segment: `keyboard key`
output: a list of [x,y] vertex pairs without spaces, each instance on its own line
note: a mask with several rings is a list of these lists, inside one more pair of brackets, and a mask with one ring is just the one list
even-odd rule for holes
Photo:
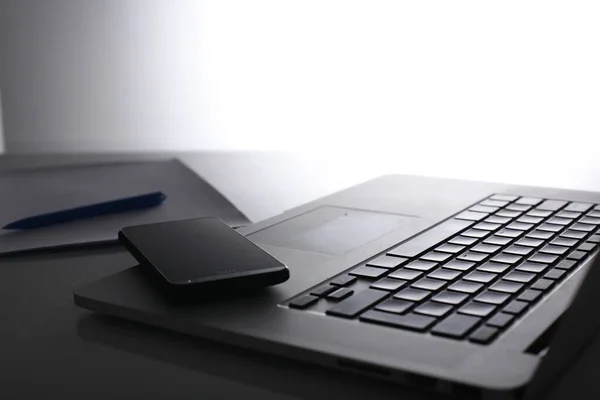
[[542,293],[541,291],[530,289],[531,290],[527,290],[521,294],[517,297],[518,300],[527,302],[532,303],[536,301],[541,297]]
[[514,300],[506,306],[503,310],[506,313],[511,314],[518,315],[522,313],[528,308],[529,304],[530,303],[520,301],[518,300]]
[[436,291],[440,289],[445,286],[448,282],[433,279],[425,278],[422,279],[412,284],[413,289],[414,288],[421,289],[432,291]]
[[600,234],[596,234],[588,238],[588,242],[599,243],[600,243]]
[[496,309],[496,306],[494,305],[472,301],[459,309],[458,312],[462,314],[467,314],[476,316],[481,317],[486,317]]
[[309,293],[312,295],[319,297],[323,297],[336,290],[340,288],[330,285],[324,285],[314,289]]
[[496,233],[496,235],[504,237],[515,238],[517,238],[521,236],[524,232],[519,230],[507,229],[503,229]]
[[368,262],[367,263],[368,266],[372,266],[377,267],[389,269],[395,268],[407,261],[407,258],[395,257],[384,255],[379,257]]
[[586,242],[577,248],[578,251],[590,252],[596,248],[597,244],[588,242]]
[[536,239],[545,240],[549,239],[554,236],[554,232],[545,231],[535,230],[531,232],[530,232],[525,235],[526,238],[531,238]]
[[549,266],[546,264],[538,263],[534,263],[526,261],[516,267],[516,270],[525,272],[536,273],[540,273],[544,271]]
[[391,313],[374,310],[370,310],[360,316],[360,320],[368,322],[386,325],[401,328],[419,331],[424,331],[437,320],[433,317],[415,314],[410,314],[402,315]]
[[499,328],[504,328],[508,326],[515,319],[514,315],[502,313],[498,313],[489,319],[486,323],[486,325],[493,326]]
[[456,258],[459,260],[466,261],[475,262],[475,263],[484,261],[485,260],[489,257],[489,255],[484,253],[470,252],[466,252]]
[[526,213],[526,215],[537,217],[545,218],[553,214],[552,213],[551,211],[545,211],[537,209],[535,209]]
[[332,315],[349,318],[353,318],[354,317],[366,309],[372,306],[388,296],[388,293],[384,291],[371,289],[365,289],[342,301],[330,309],[326,311],[327,314]]
[[567,203],[566,201],[556,200],[545,200],[544,202],[537,206],[537,209],[549,211],[556,211],[560,209],[566,205]]
[[428,278],[438,279],[440,280],[451,281],[455,279],[459,276],[460,276],[461,272],[459,271],[448,269],[439,269],[435,271],[434,271],[428,275],[427,274]]
[[564,226],[568,225],[573,221],[570,219],[562,218],[558,217],[554,217],[550,219],[547,222],[551,224],[560,225]]
[[496,207],[493,207],[487,206],[477,205],[472,207],[468,210],[471,211],[476,212],[489,214],[495,212],[500,208]]
[[512,241],[514,239],[507,237],[503,237],[494,235],[494,236],[489,237],[484,240],[483,243],[493,245],[503,246],[506,245]]
[[401,280],[396,279],[384,278],[370,285],[371,288],[376,289],[390,291],[397,291],[409,282]]
[[515,220],[520,223],[532,224],[536,224],[541,222],[542,220],[543,222],[543,218],[539,217],[529,216],[530,215],[525,215]]
[[488,283],[496,278],[496,275],[494,274],[478,271],[474,271],[462,278],[465,280],[475,282],[484,283]]
[[419,271],[414,270],[400,269],[388,275],[389,278],[397,279],[401,280],[410,281],[416,279],[424,273]]
[[476,245],[472,249],[471,247],[471,251],[485,253],[491,254],[496,252],[501,249],[501,246],[494,245],[488,244],[482,244],[484,243]]
[[592,208],[593,204],[586,203],[582,203],[572,202],[574,203],[570,203],[567,207],[565,207],[564,211],[583,212],[585,212],[591,208]]
[[436,317],[441,317],[445,315],[452,310],[453,307],[450,305],[429,301],[417,307],[414,311],[415,313],[428,315]]
[[361,266],[349,272],[349,274],[366,278],[376,279],[386,274],[388,271],[387,269],[365,266]]
[[537,227],[537,230],[552,232],[558,232],[563,229],[563,226],[554,224],[546,223],[543,224]]
[[598,216],[595,217],[593,216],[588,215],[580,220],[578,221],[583,224],[587,224],[596,226],[600,225],[600,217]]
[[589,213],[582,218],[579,222],[587,224],[596,225],[600,225],[600,212],[598,211],[594,211],[590,213]]
[[562,211],[557,214],[556,213],[556,217],[563,218],[572,219],[576,219],[580,217],[582,213],[578,212],[566,211]]
[[528,283],[536,277],[536,275],[535,274],[518,271],[513,271],[511,272],[510,272],[502,278],[503,280],[516,282],[521,283]]
[[520,197],[514,195],[496,194],[491,196],[490,195],[489,199],[494,200],[498,200],[511,202],[516,200]]
[[542,200],[542,199],[530,197],[522,197],[515,201],[516,204],[524,204],[528,205],[535,206],[544,200]]
[[454,338],[458,339],[463,337],[475,326],[481,321],[481,318],[466,315],[452,314],[434,327],[431,332],[432,334]]
[[421,256],[421,259],[429,261],[440,262],[442,262],[446,260],[452,256],[452,254],[440,252],[433,251]]
[[531,286],[532,289],[540,290],[542,291],[546,291],[550,289],[554,284],[553,280],[544,279],[540,279]]
[[505,302],[510,298],[510,294],[492,291],[487,291],[477,295],[474,299],[475,301],[492,304],[497,305],[503,304]]
[[555,267],[556,269],[569,270],[570,270],[576,267],[577,264],[576,261],[572,260],[563,260]]
[[518,204],[512,204],[505,207],[506,210],[516,211],[523,212],[528,210],[532,207],[528,205]]
[[587,224],[596,225],[600,225],[600,218],[590,217],[585,217],[579,221],[580,223]]
[[489,231],[474,229],[470,229],[460,234],[463,236],[471,237],[480,239],[484,237],[489,235],[490,233]]
[[582,251],[574,251],[568,255],[567,258],[568,259],[574,260],[578,261],[584,259],[587,255],[587,253]]
[[594,217],[593,217],[589,215],[581,219],[579,222],[585,224],[594,225],[596,229],[600,223],[600,213],[598,216]]
[[478,239],[474,238],[463,236],[457,236],[449,241],[449,243],[458,245],[467,246],[468,246],[476,242],[477,240]]
[[515,293],[519,291],[524,285],[520,283],[504,281],[500,281],[490,286],[489,290],[497,291],[507,293]]
[[462,280],[455,283],[447,288],[450,290],[458,292],[471,294],[476,292],[480,290],[483,286],[483,284],[474,282],[471,282]]
[[489,343],[497,336],[499,332],[498,328],[487,326],[481,326],[470,335],[469,340],[475,343],[485,344]]
[[496,200],[492,200],[488,199],[481,202],[478,204],[480,205],[492,207],[499,207],[497,208],[503,207],[509,204],[509,202],[508,201]]
[[[415,257],[435,245],[472,225],[474,221],[451,219],[446,221],[410,240],[396,247],[387,253],[391,255],[409,257]],[[481,215],[486,216],[486,214],[482,214]]]
[[519,240],[514,244],[521,246],[525,246],[534,248],[538,247],[544,243],[544,240],[526,237],[524,238]]
[[428,271],[436,267],[438,263],[436,262],[427,261],[421,260],[417,260],[405,265],[404,268],[423,271]]
[[571,229],[568,230],[560,234],[560,237],[572,238],[573,239],[579,240],[584,238],[587,234],[586,232],[580,231],[569,230]]
[[344,275],[337,278],[330,282],[331,285],[342,286],[348,286],[356,282],[357,278],[355,276],[345,275]]
[[534,251],[532,250],[535,250],[531,247],[520,246],[516,245],[513,245],[508,248],[504,250],[505,253],[517,255],[521,256],[525,256]]
[[415,304],[408,301],[396,299],[389,299],[377,305],[375,309],[382,311],[401,314],[405,312]]
[[511,219],[514,218],[518,217],[523,213],[521,212],[509,210],[499,210],[495,215],[500,217],[511,218]]
[[493,262],[490,261],[477,268],[478,271],[482,271],[487,272],[498,274],[503,272],[509,268],[511,268],[509,264]]
[[474,221],[479,221],[487,217],[489,215],[485,213],[476,212],[472,211],[465,211],[455,216],[455,219],[461,220]]
[[557,269],[553,269],[544,275],[544,279],[558,280],[562,279],[566,273],[566,271],[565,270]]
[[497,224],[486,222],[481,222],[473,227],[473,229],[479,230],[494,231],[498,229],[502,226],[501,224]]
[[577,244],[578,240],[559,236],[559,237],[555,239],[550,242],[551,245],[560,246],[571,247]]
[[326,297],[331,300],[339,301],[346,298],[350,296],[355,292],[349,288],[343,287],[342,288],[338,288],[335,292],[329,293]]
[[455,305],[459,304],[466,300],[469,296],[467,294],[456,292],[446,290],[434,296],[432,300],[437,302]]
[[532,256],[528,259],[528,261],[533,262],[535,262],[547,264],[551,264],[557,260],[558,256],[550,254],[539,253]]
[[522,258],[521,256],[515,255],[513,254],[501,253],[492,258],[491,261],[496,262],[510,264],[515,264],[519,262]]
[[494,224],[505,224],[511,221],[512,219],[513,218],[502,217],[495,215],[494,215],[485,219],[484,222],[486,222]]
[[465,249],[465,245],[447,244],[443,244],[435,249],[435,251],[440,252],[455,254],[460,252]]
[[568,251],[571,250],[567,247],[551,245],[547,245],[540,250],[540,252],[545,253],[557,255],[562,255]]
[[416,302],[422,301],[431,294],[431,292],[424,290],[412,288],[407,288],[394,295],[394,298]]
[[291,308],[302,309],[306,308],[315,303],[318,301],[318,297],[313,296],[309,295],[305,295],[293,300],[289,303],[289,307]]
[[471,269],[476,264],[473,262],[457,260],[453,260],[443,265],[444,268],[447,268],[460,271],[465,271]]
[[595,229],[595,226],[593,225],[586,224],[580,223],[576,223],[569,228],[572,230],[586,232],[590,232]]
[[507,229],[512,229],[517,230],[526,231],[530,229],[535,225],[533,224],[518,222],[513,222],[507,226]]

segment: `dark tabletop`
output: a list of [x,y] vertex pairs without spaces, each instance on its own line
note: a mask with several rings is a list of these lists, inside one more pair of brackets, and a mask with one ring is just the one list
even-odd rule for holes
[[[438,398],[391,384],[251,351],[94,314],[73,306],[72,288],[132,266],[134,259],[118,245],[103,245],[73,250],[53,251],[0,258],[0,397],[5,398],[146,398],[196,398],[327,399],[394,398],[411,399]],[[263,219],[305,202],[367,179],[368,175],[349,177],[309,156],[298,157],[287,154],[247,153],[179,154],[183,161],[217,188],[253,221]],[[565,376],[550,398],[567,398],[573,387],[586,388],[592,399],[600,397],[592,382],[600,376],[596,355],[600,353],[600,344],[595,343]],[[53,156],[0,156],[0,171],[48,165],[107,160],[164,158],[165,155],[57,155]]]

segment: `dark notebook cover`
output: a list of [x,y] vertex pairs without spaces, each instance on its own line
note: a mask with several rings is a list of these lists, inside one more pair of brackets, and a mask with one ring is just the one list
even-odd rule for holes
[[177,159],[166,161],[140,162],[68,166],[0,173],[0,226],[29,216],[158,191],[165,193],[167,198],[162,205],[149,209],[101,216],[84,220],[74,221],[38,229],[18,231],[0,230],[0,253],[22,252],[37,249],[116,241],[118,232],[122,227],[157,222],[206,216],[216,216],[231,226],[236,227],[248,224],[248,220],[231,202]]

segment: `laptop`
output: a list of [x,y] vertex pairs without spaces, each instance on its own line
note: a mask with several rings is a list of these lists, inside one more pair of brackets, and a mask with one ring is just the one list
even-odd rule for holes
[[598,333],[600,319],[592,317],[593,297],[600,285],[600,265],[595,256],[600,242],[600,193],[410,176],[384,176],[312,202],[256,224],[238,230],[290,267],[290,280],[250,296],[225,299],[180,307],[164,299],[135,266],[77,289],[74,294],[75,304],[90,310],[172,330],[396,382],[409,386],[465,398],[540,398]]

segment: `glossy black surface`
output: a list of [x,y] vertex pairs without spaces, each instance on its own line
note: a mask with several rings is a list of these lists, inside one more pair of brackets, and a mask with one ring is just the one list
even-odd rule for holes
[[259,288],[273,283],[272,276],[281,274],[281,282],[288,278],[287,268],[281,262],[234,230],[217,218],[196,218],[191,219],[128,227],[121,230],[119,237],[143,268],[151,270],[167,283],[178,287],[197,286],[207,290],[213,287],[223,287],[229,283],[237,282],[241,285],[246,282]]

